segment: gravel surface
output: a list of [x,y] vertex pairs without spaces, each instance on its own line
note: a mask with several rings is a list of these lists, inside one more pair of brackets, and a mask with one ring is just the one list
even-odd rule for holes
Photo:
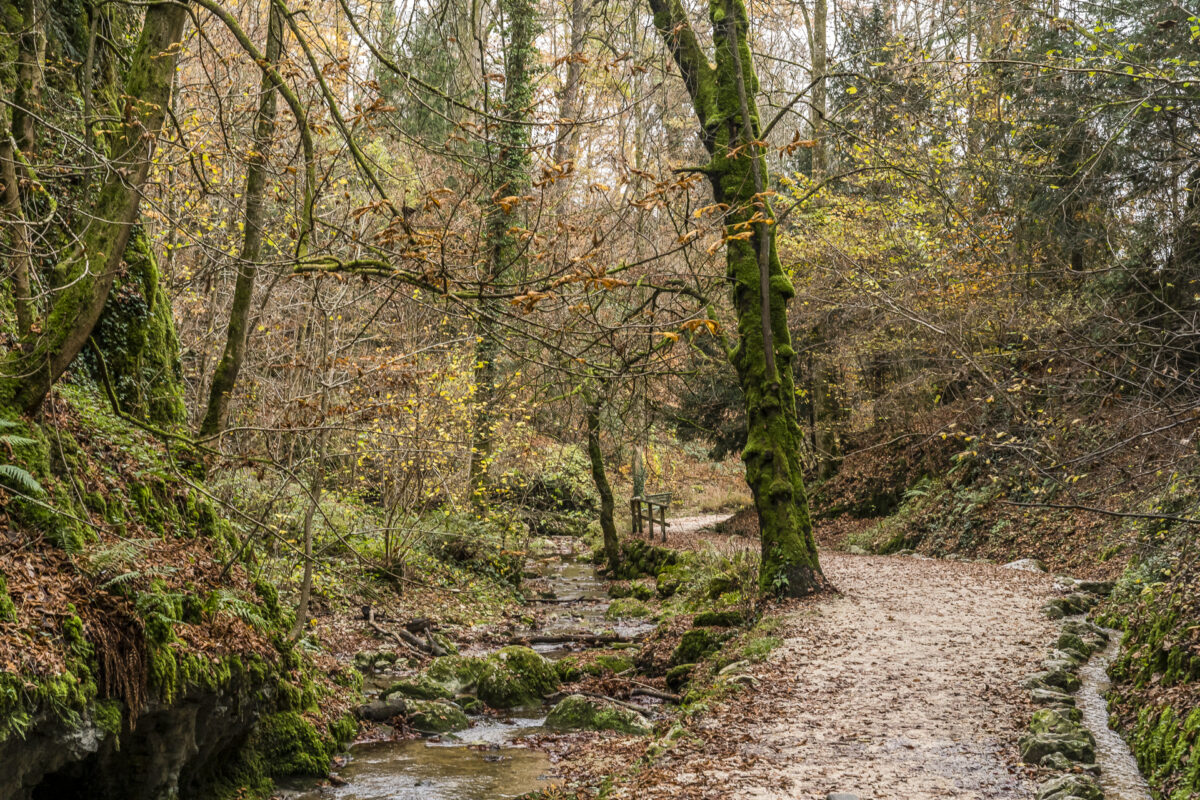
[[840,593],[802,601],[786,617],[780,634],[786,643],[751,671],[761,683],[718,707],[690,730],[695,733],[617,790],[622,797],[687,798],[823,799],[830,792],[850,792],[865,800],[922,800],[926,798],[1033,798],[1035,785],[1017,759],[1017,743],[1031,710],[1019,680],[1036,669],[1056,629],[1038,611],[1052,591],[1053,577],[986,565],[906,557],[853,556],[823,552],[823,568]]

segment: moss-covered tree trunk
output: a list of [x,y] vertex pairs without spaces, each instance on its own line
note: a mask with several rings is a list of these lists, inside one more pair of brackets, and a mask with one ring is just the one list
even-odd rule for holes
[[615,505],[614,496],[607,477],[600,441],[602,401],[597,394],[585,398],[586,406],[585,411],[587,435],[587,446],[593,480],[600,500],[600,521],[605,557],[609,571],[614,572],[619,566],[620,554],[619,542],[615,525]]
[[140,37],[125,76],[123,94],[127,99],[122,121],[110,147],[108,176],[88,214],[78,215],[87,221],[78,246],[66,255],[59,271],[63,278],[42,324],[23,339],[4,361],[0,389],[0,407],[15,407],[30,414],[38,409],[49,390],[84,347],[104,307],[137,218],[141,196],[169,99],[183,28],[188,15],[187,2],[158,2],[148,5]]
[[[223,353],[215,369],[211,383],[207,408],[200,427],[201,437],[214,436],[223,429],[230,400],[242,365],[249,332],[251,304],[262,250],[264,219],[264,200],[267,172],[267,155],[270,149],[276,120],[277,98],[274,82],[269,72],[264,68],[260,84],[260,98],[251,152],[249,156],[246,179],[244,233]],[[267,37],[264,56],[270,66],[277,65],[282,48],[283,22],[278,4],[272,3],[269,11]]]
[[[769,186],[765,154],[756,143],[762,130],[756,104],[757,82],[747,40],[748,21],[743,0],[710,0],[709,11],[714,33],[715,67],[710,64],[680,0],[648,0],[657,29],[671,50],[690,95],[710,161],[705,168],[717,202],[728,204],[726,262],[738,324],[739,342],[732,356],[746,403],[747,443],[743,453],[747,481],[753,494],[760,523],[762,555],[760,589],[767,593],[800,597],[825,586],[818,560],[800,462],[803,434],[797,418],[792,363],[795,357],[787,323],[787,304],[795,292],[780,263],[776,249],[773,212],[763,188]],[[752,230],[751,238],[734,238]]]
[[485,498],[495,433],[499,423],[497,416],[500,374],[496,363],[501,351],[503,328],[500,324],[503,304],[486,296],[511,273],[521,256],[522,244],[510,231],[517,221],[510,198],[521,196],[529,187],[530,143],[530,119],[533,103],[533,70],[537,65],[535,10],[530,0],[501,0],[500,10],[503,17],[505,44],[505,87],[500,119],[492,143],[488,185],[491,190],[487,256],[481,280],[481,300],[477,315],[477,337],[475,383],[475,408],[469,476],[473,502],[480,507]]

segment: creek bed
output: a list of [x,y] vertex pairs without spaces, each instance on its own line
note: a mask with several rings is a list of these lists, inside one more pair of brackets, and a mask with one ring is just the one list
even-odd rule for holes
[[[522,744],[522,737],[542,731],[546,707],[472,717],[471,729],[435,738],[358,743],[350,748],[350,762],[337,773],[346,786],[296,787],[284,793],[289,800],[484,800],[513,797],[551,785],[554,769],[546,753]],[[581,559],[576,540],[561,540],[553,554],[530,564],[531,571],[555,593],[554,605],[543,605],[542,620],[534,633],[545,634],[612,632],[630,638],[653,629],[655,624],[639,620],[609,620],[604,617],[608,607],[607,586],[591,564]],[[533,648],[552,661],[579,650],[575,644],[540,644]],[[376,679],[380,690],[395,679]]]

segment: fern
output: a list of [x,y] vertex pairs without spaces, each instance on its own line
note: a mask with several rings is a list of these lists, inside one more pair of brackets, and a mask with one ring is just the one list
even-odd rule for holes
[[240,620],[254,628],[261,629],[268,627],[269,623],[262,615],[261,610],[258,606],[244,599],[231,590],[223,588],[216,591],[214,598],[215,612],[220,613],[225,613]]
[[[18,490],[30,495],[41,496],[45,494],[45,490],[30,472],[14,464],[0,464],[0,482],[7,484],[9,488]],[[0,418],[0,445],[4,445],[11,455],[13,447],[22,446],[37,445],[36,441],[28,437],[11,432],[21,428],[21,424],[12,420]]]
[[[13,464],[0,464],[0,479],[11,487],[32,495],[40,496],[45,494],[44,489],[32,475],[24,469]],[[1,442],[4,437],[0,437]]]

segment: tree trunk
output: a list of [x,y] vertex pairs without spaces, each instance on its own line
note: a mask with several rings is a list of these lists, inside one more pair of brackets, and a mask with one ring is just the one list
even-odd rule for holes
[[505,86],[503,106],[491,162],[492,205],[488,222],[488,261],[482,282],[477,334],[475,389],[475,409],[469,477],[472,500],[477,508],[483,505],[488,484],[488,468],[492,457],[494,433],[498,425],[496,410],[499,378],[496,362],[501,350],[502,329],[499,323],[502,307],[501,302],[485,296],[512,271],[520,255],[521,243],[510,231],[517,219],[510,207],[496,201],[507,197],[523,195],[529,184],[530,146],[530,117],[534,98],[532,72],[538,61],[535,40],[537,33],[532,0],[502,0],[501,9],[505,25]]
[[17,39],[18,53],[17,82],[12,111],[12,126],[17,148],[28,158],[33,158],[36,145],[36,134],[42,87],[44,82],[44,63],[46,43],[45,27],[47,10],[41,0],[24,0],[22,4],[23,28]]
[[572,0],[571,5],[569,56],[566,79],[559,98],[559,130],[554,152],[554,161],[560,164],[574,157],[575,143],[577,136],[576,120],[580,112],[579,99],[579,86],[583,72],[583,48],[587,31],[588,15],[588,0]]
[[824,180],[828,173],[828,145],[826,141],[827,88],[825,79],[828,71],[827,60],[827,36],[828,0],[814,0],[812,20],[812,67],[811,76],[813,81],[811,118],[812,122],[812,137],[816,143],[812,155],[812,179],[817,182]]
[[656,26],[679,67],[700,125],[701,137],[712,159],[705,168],[717,202],[728,204],[727,238],[752,228],[752,239],[726,238],[726,266],[738,322],[739,344],[731,356],[745,397],[747,416],[747,443],[743,453],[747,481],[754,496],[761,532],[762,562],[759,588],[765,593],[799,597],[824,588],[803,481],[800,457],[803,435],[797,417],[792,363],[794,358],[787,321],[787,303],[795,292],[779,261],[775,243],[774,214],[759,186],[768,186],[765,153],[754,144],[761,126],[755,101],[758,86],[747,40],[748,22],[743,0],[710,0],[710,16],[714,29],[716,68],[711,66],[679,0],[649,0]]
[[841,415],[837,394],[838,378],[836,367],[831,367],[830,353],[833,337],[828,321],[824,320],[817,324],[815,350],[812,362],[812,380],[813,440],[817,463],[816,476],[818,480],[827,480],[835,475],[841,460],[840,439],[837,426]]
[[[249,331],[250,310],[262,248],[264,219],[263,212],[266,177],[267,155],[272,141],[276,118],[277,98],[273,80],[265,69],[260,81],[260,100],[246,178],[244,234],[223,354],[215,369],[211,383],[207,409],[200,427],[201,437],[215,436],[223,429],[231,395],[235,387],[244,357]],[[278,4],[270,3],[265,58],[271,67],[278,63],[282,47],[283,23]]]
[[13,301],[19,336],[27,336],[31,330],[33,318],[31,299],[31,244],[19,195],[16,154],[3,112],[0,112],[0,183],[3,187],[0,199],[4,211],[11,265]]
[[15,407],[29,414],[37,411],[49,390],[85,345],[107,300],[139,208],[141,193],[149,172],[151,158],[168,103],[183,27],[189,13],[186,2],[164,2],[149,4],[137,46],[124,80],[124,121],[112,142],[109,159],[113,167],[89,214],[82,239],[60,270],[64,278],[39,334],[27,335],[5,360],[0,388],[0,407]]
[[600,499],[600,519],[605,557],[610,571],[615,571],[619,565],[620,556],[619,541],[616,529],[614,516],[615,506],[613,493],[607,477],[600,442],[600,417],[603,401],[597,396],[586,399],[586,408],[587,446],[591,467],[592,477]]

